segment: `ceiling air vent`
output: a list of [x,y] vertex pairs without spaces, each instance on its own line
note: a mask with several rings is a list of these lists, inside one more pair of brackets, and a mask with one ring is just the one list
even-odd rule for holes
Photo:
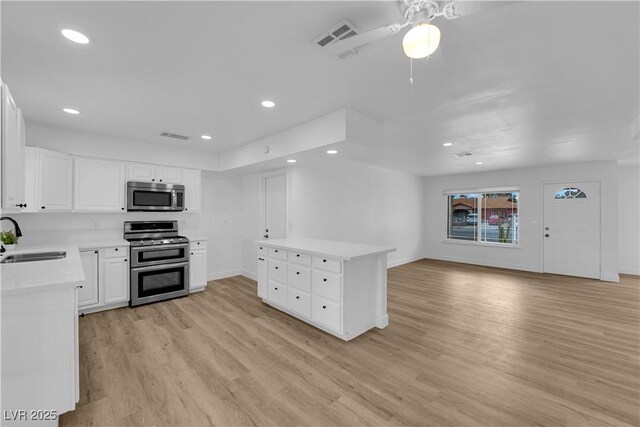
[[[328,30],[324,32],[314,40],[314,44],[321,48],[324,48],[329,45],[348,38],[357,35],[359,31],[355,25],[349,21],[345,19],[333,26]],[[336,54],[329,52],[332,56],[342,59],[353,55],[357,52],[350,50],[349,51]]]
[[454,154],[454,156],[462,158],[465,157],[473,156],[474,154],[471,152],[465,151],[467,152],[461,152]]
[[187,136],[181,135],[165,131],[160,134],[160,136],[165,137],[183,140],[187,140],[191,137]]

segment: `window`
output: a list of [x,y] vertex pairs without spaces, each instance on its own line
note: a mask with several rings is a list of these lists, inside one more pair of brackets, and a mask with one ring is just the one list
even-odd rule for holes
[[587,198],[587,196],[581,189],[577,188],[563,188],[563,189],[557,192],[555,196],[555,199],[574,199]]
[[519,198],[519,191],[501,191],[495,192],[453,193],[447,194],[448,206],[447,239],[496,244],[514,245],[518,244],[519,228],[518,210]]

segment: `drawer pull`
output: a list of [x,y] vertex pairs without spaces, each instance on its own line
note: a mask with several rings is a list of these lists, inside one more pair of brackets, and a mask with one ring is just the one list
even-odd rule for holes
[[276,270],[280,268],[276,266],[275,268]]
[[278,287],[276,287],[273,289],[277,291],[278,289]]
[[323,262],[325,263],[328,261],[325,259],[323,259]]
[[197,245],[200,245],[200,242],[197,242]]
[[120,249],[116,248],[115,247],[115,251],[118,251]]
[[297,254],[296,257],[300,257],[300,254]]
[[258,249],[262,250],[264,248],[262,246]]
[[327,282],[327,278],[325,278],[324,277],[323,282]]
[[296,296],[296,299],[300,299],[300,297],[298,296]]
[[257,258],[261,261],[264,261],[264,258]]
[[322,307],[323,309],[327,309],[325,308],[328,306],[324,305]]
[[278,250],[276,248],[275,253],[278,253]]
[[300,275],[300,272],[296,272],[297,275]]

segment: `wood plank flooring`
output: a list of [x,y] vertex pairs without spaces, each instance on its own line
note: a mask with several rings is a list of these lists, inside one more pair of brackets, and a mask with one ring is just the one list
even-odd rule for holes
[[80,320],[80,401],[76,410],[61,417],[61,426],[82,425],[440,425],[564,426],[639,425],[640,380],[639,363],[640,313],[639,304],[640,280],[634,276],[624,276],[620,284],[496,269],[429,260],[423,260],[389,270],[389,326],[383,330],[375,329],[347,343],[267,306],[256,297],[256,282],[240,276],[208,283],[207,291],[180,299],[134,308],[126,308],[88,315]]

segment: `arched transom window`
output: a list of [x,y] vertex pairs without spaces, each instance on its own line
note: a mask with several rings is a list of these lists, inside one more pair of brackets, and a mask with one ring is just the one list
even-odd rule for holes
[[587,196],[581,189],[577,188],[569,187],[571,188],[564,188],[555,194],[555,199],[580,199],[587,198]]

